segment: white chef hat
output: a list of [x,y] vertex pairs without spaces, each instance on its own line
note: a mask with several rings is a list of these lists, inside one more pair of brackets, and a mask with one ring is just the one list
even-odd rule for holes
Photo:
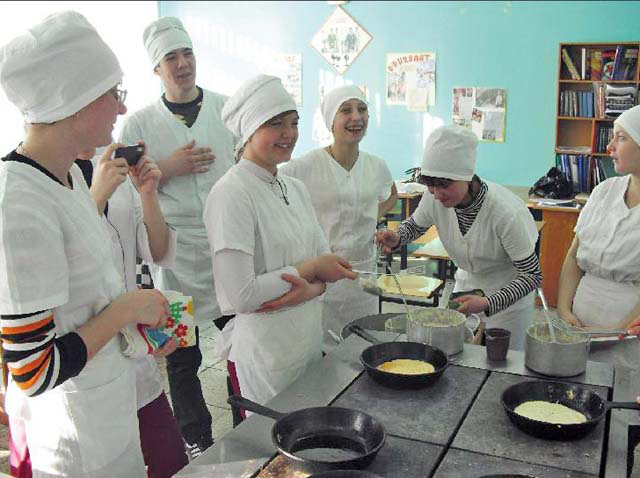
[[468,181],[472,179],[475,171],[477,140],[476,135],[467,129],[456,125],[447,125],[435,129],[428,137],[425,146],[421,168],[421,175],[455,180]]
[[192,44],[191,39],[180,20],[175,17],[162,17],[148,25],[143,32],[143,38],[144,44],[153,67],[155,68],[166,54],[177,49],[184,48],[192,48]]
[[351,99],[357,99],[366,104],[367,102],[364,94],[356,85],[346,85],[334,89],[327,93],[321,103],[321,111],[326,127],[331,132],[335,116],[342,103]]
[[244,145],[258,128],[272,118],[282,113],[297,109],[295,102],[291,96],[285,89],[278,77],[266,75],[259,75],[242,84],[238,90],[227,100],[222,110],[222,119],[225,125],[236,137],[240,138],[240,146]]
[[614,125],[618,125],[623,128],[625,132],[627,132],[638,146],[640,146],[640,105],[638,105],[625,111],[614,121]]
[[51,123],[69,117],[98,98],[121,81],[123,74],[118,61],[111,49],[82,15],[73,11],[65,11],[51,15],[2,47],[0,51],[0,82],[8,98],[23,113],[26,123]]

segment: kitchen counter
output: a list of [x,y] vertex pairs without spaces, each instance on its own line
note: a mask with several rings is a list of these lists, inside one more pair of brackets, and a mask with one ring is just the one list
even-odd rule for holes
[[[382,387],[365,374],[359,360],[360,352],[371,344],[352,334],[303,377],[266,404],[279,411],[292,411],[307,407],[332,405],[358,408],[378,418],[384,425],[388,435],[387,443],[367,470],[387,477],[470,477],[503,471],[526,473],[534,476],[576,478],[590,477],[621,478],[626,474],[627,442],[630,421],[640,426],[640,413],[626,410],[614,410],[609,428],[602,422],[590,435],[576,442],[551,442],[531,437],[518,430],[508,419],[498,400],[501,390],[509,384],[539,375],[524,368],[524,352],[510,351],[506,361],[498,364],[487,361],[484,347],[466,344],[463,352],[452,358],[452,364],[440,379],[431,386],[417,390],[394,390]],[[211,465],[260,458],[253,461],[244,477],[253,476],[277,453],[271,441],[272,419],[253,415],[223,437],[181,472],[179,476],[218,476]],[[630,400],[640,393],[640,377],[624,370],[614,370],[606,364],[589,362],[585,374],[567,379],[552,379],[584,384],[607,398],[612,395],[615,400]],[[390,342],[399,338],[398,334],[376,332],[376,337]],[[493,439],[501,433],[508,439],[499,441]]]

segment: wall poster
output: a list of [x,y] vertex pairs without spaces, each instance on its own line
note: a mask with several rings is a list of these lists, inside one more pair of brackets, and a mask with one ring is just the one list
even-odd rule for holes
[[471,130],[477,136],[480,141],[491,142],[504,142],[505,132],[506,102],[506,89],[478,87],[454,87],[453,92],[453,106],[452,119],[454,123]]
[[386,105],[406,105],[410,111],[427,111],[429,106],[435,105],[435,92],[436,54],[432,52],[425,52],[421,53],[388,53],[386,60]]
[[329,18],[313,38],[311,44],[313,48],[341,74],[343,74],[360,54],[371,40],[371,35],[358,24],[345,10],[338,6],[333,12]]
[[287,91],[293,98],[298,107],[302,107],[302,53],[292,54],[283,53],[275,56],[273,60],[273,69],[272,74],[279,77],[282,81],[283,85]]

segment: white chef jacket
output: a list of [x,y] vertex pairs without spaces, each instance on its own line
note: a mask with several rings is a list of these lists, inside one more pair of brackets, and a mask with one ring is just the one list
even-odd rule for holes
[[[389,198],[393,181],[387,165],[381,158],[362,151],[350,171],[346,170],[322,148],[317,148],[299,159],[290,161],[279,168],[281,173],[300,179],[307,186],[313,206],[323,231],[328,240],[332,252],[348,259],[357,270],[376,271],[373,242],[378,217],[378,203]],[[356,281],[343,280],[329,286],[323,297],[323,326],[325,351],[337,345],[328,330],[339,335],[344,325],[353,320],[368,315],[378,313],[378,298],[364,292]]]
[[[75,330],[99,313],[123,292],[122,282],[114,267],[109,237],[79,168],[74,164],[70,171],[74,189],[66,188],[30,165],[14,162],[0,163],[0,235],[0,314],[13,315],[53,309],[56,335],[60,336]],[[10,381],[5,404],[8,413],[24,421],[34,477],[67,476],[100,477],[125,476],[144,476],[145,470],[140,446],[135,395],[135,380],[131,361],[121,354],[118,340],[115,336],[88,362],[80,374],[37,396],[27,397]]]
[[[274,178],[269,172],[252,162],[243,159],[226,174],[212,189],[205,209],[204,220],[209,236],[212,256],[225,249],[238,250],[253,256],[256,276],[284,268],[329,252],[328,247],[316,219],[308,193],[302,183],[295,179],[279,174],[278,179],[283,184],[289,205],[274,190]],[[221,338],[230,337],[231,346],[228,358],[234,362],[243,396],[260,403],[265,403],[302,375],[321,355],[321,311],[319,299],[315,298],[299,305],[268,313],[241,313],[228,323]],[[216,287],[222,309],[226,315],[235,312],[220,283],[226,281],[223,275]]]
[[[109,199],[107,211],[103,218],[107,230],[110,234],[114,264],[122,279],[124,290],[129,291],[137,290],[136,277],[136,256],[149,263],[153,263],[146,227],[144,223],[141,199],[130,178],[128,178],[117,188]],[[156,399],[163,391],[163,381],[153,356],[148,355],[135,360],[137,405],[139,409]],[[168,250],[164,258],[155,264],[164,267],[172,267],[175,258],[176,246],[176,232],[169,227],[169,245]],[[98,159],[92,161],[95,169]]]
[[[464,237],[461,233],[454,208],[446,208],[429,193],[425,193],[412,217],[419,226],[426,227],[436,224],[442,244],[458,268],[455,276],[456,282],[453,291],[466,291],[477,288],[482,289],[489,296],[514,280],[517,275],[513,262],[528,258],[534,251],[538,235],[534,220],[523,201],[502,186],[486,181],[488,188],[483,204],[473,224]],[[486,318],[487,327],[496,327],[505,328],[511,331],[510,348],[523,349],[526,329],[533,319],[534,301],[534,294],[531,293],[504,310]]]
[[208,194],[212,186],[234,163],[234,140],[232,135],[225,127],[220,116],[226,97],[203,89],[203,101],[196,121],[190,128],[178,121],[165,105],[161,98],[125,119],[119,142],[131,144],[144,139],[149,156],[158,161],[169,159],[175,150],[195,139],[195,147],[210,147],[216,158],[206,173],[185,175],[171,178],[159,188],[159,198],[165,219],[178,233],[175,263],[173,267],[151,267],[156,287],[165,290],[176,290],[193,297],[196,323],[204,324],[221,316],[216,298],[208,242],[202,219],[202,215]]
[[[579,246],[577,250],[577,264],[585,273],[578,285],[573,301],[573,312],[585,326],[612,327],[629,316],[632,310],[640,301],[640,217],[640,207],[628,208],[623,198],[629,183],[630,176],[610,178],[599,184],[592,192],[576,223],[575,232],[579,240]],[[640,366],[640,348],[635,340],[619,341],[615,338],[611,340],[592,343],[590,359],[615,363],[636,368]]]

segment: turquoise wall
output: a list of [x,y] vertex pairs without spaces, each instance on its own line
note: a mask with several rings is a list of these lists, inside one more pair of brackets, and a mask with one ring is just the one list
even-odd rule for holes
[[[386,159],[394,178],[405,178],[404,170],[420,164],[424,126],[435,118],[451,123],[453,86],[481,86],[507,88],[505,143],[483,143],[479,145],[477,171],[484,178],[503,184],[529,186],[554,163],[555,109],[557,86],[558,44],[562,42],[640,41],[640,2],[448,2],[352,1],[342,7],[374,38],[343,76],[346,80],[369,87],[372,116],[363,148]],[[198,62],[198,84],[222,91],[259,72],[261,47],[285,53],[303,53],[303,105],[301,109],[300,137],[294,157],[318,146],[311,140],[312,120],[318,101],[319,81],[338,74],[309,44],[335,7],[323,2],[159,2],[160,16],[173,15],[182,19],[192,34]],[[401,106],[387,106],[384,101],[386,52],[408,53],[429,51],[436,52],[436,101],[427,114],[412,112]]]

